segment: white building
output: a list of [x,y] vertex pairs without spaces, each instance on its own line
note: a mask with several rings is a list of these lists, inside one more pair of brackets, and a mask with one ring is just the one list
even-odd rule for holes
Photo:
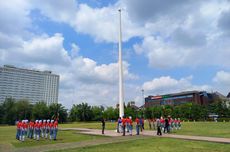
[[17,100],[24,99],[26,99],[33,103],[40,102],[38,101],[43,101],[47,103],[48,106],[51,103],[57,103],[58,101],[59,78],[59,75],[52,74],[51,71],[41,71],[25,69],[15,67],[13,66],[5,65],[2,67],[0,67],[0,102],[4,102],[6,98],[11,97]]

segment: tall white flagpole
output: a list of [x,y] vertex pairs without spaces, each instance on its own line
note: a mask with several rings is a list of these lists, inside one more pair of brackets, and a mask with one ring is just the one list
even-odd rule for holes
[[122,57],[122,37],[121,22],[121,9],[117,10],[119,11],[119,62],[118,60],[119,66],[119,116],[122,117],[124,116],[124,97],[123,82],[123,72]]

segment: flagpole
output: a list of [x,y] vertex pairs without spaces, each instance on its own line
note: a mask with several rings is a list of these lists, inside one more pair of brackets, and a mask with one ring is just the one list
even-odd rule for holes
[[124,96],[123,81],[123,72],[122,57],[122,37],[121,22],[121,9],[117,10],[119,11],[119,62],[118,60],[119,66],[119,116],[122,117],[124,116]]

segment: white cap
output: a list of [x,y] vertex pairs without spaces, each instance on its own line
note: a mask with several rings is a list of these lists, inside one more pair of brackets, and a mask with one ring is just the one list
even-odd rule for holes
[[46,120],[43,120],[43,122],[46,122]]
[[51,122],[54,122],[54,120],[51,120]]
[[48,122],[50,122],[49,118],[47,121]]

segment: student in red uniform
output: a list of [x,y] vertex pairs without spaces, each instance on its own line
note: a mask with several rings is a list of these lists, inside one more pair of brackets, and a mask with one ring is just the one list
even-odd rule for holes
[[45,136],[45,132],[46,124],[46,120],[43,120],[42,127],[41,131],[42,129],[42,138],[46,137]]
[[38,120],[36,120],[34,124],[34,136],[33,134],[34,140],[36,140],[37,136],[37,130]]
[[21,132],[20,136],[20,140],[23,141],[25,140],[25,126],[26,128],[25,120],[22,120],[22,123],[20,127]]
[[122,122],[123,134],[123,136],[125,136],[125,132],[126,124],[126,119],[123,115]]
[[50,134],[50,140],[54,139],[53,138],[53,130],[54,128],[53,127],[54,123],[53,125],[54,120],[51,120],[50,124],[49,122]]
[[131,137],[132,135],[133,126],[132,123],[132,117],[130,116],[128,120],[129,128],[129,133]]
[[37,140],[39,141],[40,140],[41,132],[42,124],[42,120],[39,120],[38,124],[37,122]]
[[17,126],[16,139],[19,140],[20,140],[20,130],[21,124],[21,120],[20,120],[16,123],[17,125],[15,126]]
[[29,125],[28,120],[25,120],[25,139],[28,135],[28,131],[29,133],[28,128],[29,130]]
[[47,140],[48,136],[50,130],[49,123],[50,125],[50,120],[48,118],[46,125],[46,133],[45,137]]
[[34,132],[34,123],[32,119],[29,123],[29,131],[28,138],[32,139]]
[[54,123],[54,127],[53,125],[54,129],[54,140],[56,140],[56,138],[58,130],[58,123],[57,118]]
[[140,122],[139,118],[138,117],[135,119],[136,125],[136,135],[139,135]]

